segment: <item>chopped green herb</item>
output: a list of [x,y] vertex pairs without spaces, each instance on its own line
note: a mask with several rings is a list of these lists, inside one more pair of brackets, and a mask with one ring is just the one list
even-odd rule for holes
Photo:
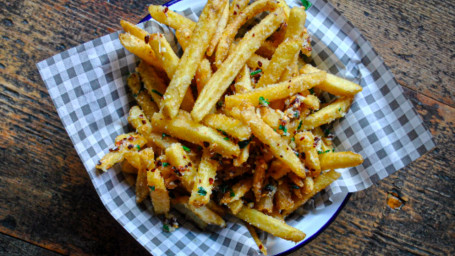
[[332,152],[335,152],[335,149],[333,147]]
[[260,96],[259,99],[259,104],[264,106],[268,106],[270,102],[262,96]]
[[202,196],[206,196],[207,195],[207,191],[202,187],[198,187],[198,194]]
[[285,133],[283,134],[287,134],[287,129],[285,125],[280,125],[279,128],[279,130],[281,130]]
[[230,140],[229,137],[224,137],[224,140],[229,141]]
[[244,141],[239,141],[238,144],[240,149],[242,149],[246,147],[250,142],[250,140],[242,140]]
[[251,76],[253,76],[258,74],[263,71],[260,69],[258,69],[250,73]]
[[302,119],[299,123],[298,128],[297,126],[297,131],[299,131],[301,129],[302,125]]
[[293,114],[294,118],[299,118],[300,116],[300,112],[299,111],[295,111]]
[[233,190],[231,188],[230,190],[230,197],[235,197],[235,194]]
[[310,94],[315,94],[314,89],[312,88],[309,89]]
[[223,105],[223,101],[218,101],[217,104],[217,106],[221,108]]
[[141,146],[140,145],[136,145],[137,150],[140,150],[141,148]]
[[299,152],[295,152],[296,156],[299,157]]
[[152,92],[160,96],[161,97],[164,95],[162,94],[158,91],[154,89],[152,89]]
[[191,149],[183,145],[182,144],[182,148],[187,152],[191,152]]
[[169,166],[169,163],[165,162],[162,162],[162,166],[165,167]]
[[227,134],[224,130],[220,129],[216,129],[224,135],[227,136]]
[[164,133],[162,133],[162,138],[164,139],[167,135],[168,137],[170,136]]
[[330,152],[332,150],[327,150],[325,151],[318,151],[317,150],[318,154],[322,154]]
[[295,137],[293,137],[292,136],[291,141],[295,141]]
[[303,7],[305,7],[305,10],[308,10],[312,5],[312,3],[307,0],[301,0]]
[[148,186],[151,191],[155,191],[155,186]]
[[341,112],[341,107],[337,110],[340,112]]
[[138,95],[137,94],[133,94],[133,96],[135,99]]
[[300,189],[300,187],[294,184],[293,185],[292,183],[291,188],[296,189]]
[[170,229],[168,225],[166,224],[163,225],[163,230],[167,232],[170,232]]

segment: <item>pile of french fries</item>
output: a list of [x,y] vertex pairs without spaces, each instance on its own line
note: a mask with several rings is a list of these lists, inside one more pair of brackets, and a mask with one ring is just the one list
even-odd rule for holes
[[[115,147],[101,159],[96,167],[104,171],[121,162],[123,172],[136,175],[136,200],[139,204],[150,196],[155,214],[168,217],[171,206],[180,211],[202,228],[208,225],[226,226],[222,215],[229,213],[243,220],[260,250],[266,255],[266,248],[259,239],[255,227],[279,237],[296,242],[303,240],[306,236],[303,232],[286,224],[283,219],[341,176],[333,169],[357,166],[363,162],[362,156],[352,152],[335,152],[332,143],[333,135],[321,128],[346,114],[356,93],[362,90],[359,85],[320,70],[302,61],[300,54],[311,55],[310,38],[305,27],[306,13],[303,7],[289,8],[285,1],[259,0],[252,2],[244,0],[209,0],[196,23],[162,6],[150,5],[149,12],[155,20],[172,28],[183,51],[183,56],[177,56],[164,36],[158,33],[151,34],[126,21],[120,21],[125,32],[119,36],[124,47],[141,59],[135,73],[129,76],[127,83],[138,105],[131,108],[128,120],[136,132],[120,135],[115,140]],[[237,33],[247,22],[263,12],[269,13],[242,36]],[[337,97],[329,103],[321,101],[324,91]],[[177,226],[174,221],[172,227],[164,225],[166,232]]]

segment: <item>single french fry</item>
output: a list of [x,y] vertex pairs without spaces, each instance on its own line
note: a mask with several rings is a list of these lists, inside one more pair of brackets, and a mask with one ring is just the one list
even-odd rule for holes
[[264,87],[264,86],[275,83],[279,81],[281,75],[287,66],[289,66],[294,59],[294,58],[298,53],[300,49],[301,42],[298,40],[287,40],[279,45],[272,57],[269,64],[263,69],[263,73],[255,87],[257,88]]
[[165,214],[169,212],[170,208],[170,199],[169,194],[166,188],[164,180],[158,167],[147,171],[147,183],[155,214]]
[[123,33],[119,35],[119,39],[122,45],[129,51],[135,55],[149,64],[157,68],[162,69],[161,64],[154,53],[152,49],[149,45],[145,43],[144,39],[140,39],[130,34],[126,33]]
[[241,200],[236,200],[234,201],[233,201],[227,204],[228,208],[230,209],[231,213],[235,215],[236,214],[242,209],[244,205],[243,206],[243,201]]
[[241,70],[235,79],[235,86],[234,84],[235,92],[238,93],[244,93],[253,89],[251,82],[249,69],[247,65],[245,65]]
[[236,16],[240,14],[241,11],[248,5],[250,1],[248,0],[233,0],[231,3],[229,10],[229,16],[228,23],[232,22],[236,17]]
[[305,131],[301,132],[300,132],[295,135],[295,142],[297,146],[297,150],[300,152],[304,152],[305,156],[305,165],[309,168],[311,173],[315,177],[319,175],[321,171],[321,167],[318,155],[318,153],[315,146],[314,145],[314,136],[311,132]]
[[312,192],[314,189],[314,181],[312,177],[306,177],[304,181],[303,192],[304,194],[308,194]]
[[161,108],[162,102],[162,97],[167,88],[165,83],[151,66],[144,62],[140,62],[140,64],[136,67],[136,71],[139,73],[145,88],[156,104]]
[[136,203],[140,203],[144,200],[146,199],[149,194],[147,183],[147,173],[146,169],[139,169],[136,181]]
[[249,225],[248,223],[244,222],[245,225],[258,247],[261,252],[265,255],[267,255],[267,250],[263,243],[262,242],[259,238],[257,233],[253,226]]
[[255,112],[254,107],[250,106],[242,109],[242,112],[238,109],[232,111],[233,116],[238,119],[249,125],[253,133],[261,142],[265,144],[277,159],[279,159],[288,165],[288,167],[300,177],[305,179],[305,172],[304,167],[287,142],[287,140],[283,138],[262,120]]
[[250,143],[243,148],[241,150],[239,157],[235,158],[233,161],[233,165],[237,167],[242,166],[246,161],[247,163],[248,157],[249,159],[249,155]]
[[188,46],[190,42],[190,39],[193,31],[186,27],[182,27],[184,28],[177,29],[175,33],[177,40],[181,46],[183,50],[184,51]]
[[304,204],[311,198],[318,193],[324,189],[341,176],[341,174],[335,171],[331,170],[331,171],[323,173],[319,176],[314,179],[314,188],[310,193],[306,194],[301,198],[297,200],[294,200],[294,206],[290,209],[283,212],[283,216],[287,216],[298,208]]
[[[320,83],[325,77],[325,72],[320,72],[318,73],[313,73],[306,75],[300,75],[288,81],[283,82],[266,86],[267,87],[258,88],[242,94],[238,94],[225,97],[225,104],[228,109],[233,107],[238,106],[243,102],[251,103],[253,106],[257,106],[261,104],[260,97],[269,101],[273,101],[286,98],[299,92],[301,92],[309,89]],[[196,104],[197,107],[197,101]]]
[[151,133],[152,129],[151,125],[149,121],[145,116],[144,112],[137,106],[134,106],[130,109],[128,117],[128,122],[135,128],[138,133],[146,137]]
[[148,10],[152,18],[158,21],[159,22],[169,26],[175,29],[176,30],[185,27],[185,28],[189,28],[191,31],[196,27],[196,23],[189,19],[179,14],[178,14],[171,10],[167,7],[159,5],[150,5]]
[[112,150],[111,148],[108,153],[101,158],[95,167],[96,168],[104,171],[104,172],[111,168],[115,164],[123,161],[124,157],[124,153],[130,151],[137,151],[141,149],[146,143],[146,139],[142,136],[134,133],[130,133],[128,134],[124,134],[117,136],[115,146]]
[[182,181],[182,185],[184,186],[186,190],[190,192],[193,190],[194,182],[194,177],[196,174],[196,170],[194,164],[193,164],[180,143],[174,143],[164,151],[167,159],[171,165],[175,167],[178,175]]
[[215,178],[217,169],[219,165],[217,161],[211,159],[211,155],[208,149],[204,149],[201,161],[199,165],[197,173],[195,178],[193,187],[189,201],[190,204],[199,207],[205,205],[210,201],[210,197],[212,193],[213,185]]
[[191,114],[195,121],[200,121],[213,107],[227,89],[247,60],[259,47],[262,42],[283,22],[283,10],[280,8],[270,14],[248,32],[240,42],[237,47],[235,52],[228,57],[225,62],[214,74],[206,85],[197,99]]
[[153,129],[156,132],[168,134],[176,138],[182,139],[201,146],[207,147],[217,153],[229,158],[236,157],[241,153],[238,145],[224,139],[225,137],[221,135],[214,129],[195,122],[191,118],[188,112],[181,110],[175,119],[170,119],[159,113],[155,113],[151,121]]
[[217,1],[213,0],[209,0],[205,6],[201,14],[194,30],[191,36],[190,43],[186,49],[181,59],[166,91],[163,97],[163,106],[162,110],[165,115],[171,118],[175,118],[178,114],[178,111],[189,86],[190,86],[192,80],[200,63],[203,58],[211,39],[215,32],[217,23],[221,13],[226,4],[226,0]]
[[301,231],[273,217],[266,215],[259,211],[254,209],[251,209],[247,207],[243,207],[235,216],[258,228],[271,234],[278,237],[291,241],[298,242],[304,239],[306,235]]
[[[274,205],[273,200],[275,193],[271,194],[266,194],[266,196],[262,197],[258,203],[256,205],[256,209],[260,211],[265,212],[269,214],[273,212],[273,207]],[[273,191],[276,192],[276,191],[277,190]]]
[[227,24],[229,17],[229,1],[226,1],[226,4],[221,15],[220,19],[219,19],[215,33],[212,38],[210,42],[209,46],[207,50],[207,56],[212,56],[213,53],[218,43]]
[[247,66],[254,70],[259,69],[263,69],[267,67],[270,62],[270,60],[259,55],[255,54],[253,54],[247,61]]
[[121,168],[122,172],[130,174],[137,174],[138,170],[131,165],[128,161],[123,161],[121,165]]
[[[231,45],[234,40],[235,36],[242,25],[243,25],[249,20],[253,18],[257,15],[265,11],[273,11],[278,8],[277,2],[269,0],[258,0],[244,8],[244,10],[240,13],[229,23],[224,31],[222,36],[218,44],[216,53],[215,58],[215,64],[219,67],[227,57],[229,53],[229,49]],[[276,30],[277,26],[272,32]]]
[[150,35],[148,44],[150,45],[161,65],[170,79],[172,78],[178,65],[180,59],[175,53],[169,43],[164,36],[160,33]]
[[288,183],[283,180],[281,180],[278,185],[277,190],[275,194],[275,204],[276,210],[280,211],[285,210],[291,209],[294,205]]
[[277,159],[275,160],[273,160],[268,171],[268,173],[273,179],[278,180],[285,176],[287,174],[291,171],[289,167],[284,163],[281,161]]
[[148,146],[154,146],[160,149],[160,150],[164,150],[169,147],[174,143],[175,143],[179,142],[175,139],[164,133],[160,133],[152,132],[146,137]]
[[125,32],[129,33],[138,38],[145,41],[147,39],[145,39],[149,34],[148,32],[140,28],[134,24],[124,20],[120,20],[120,24]]
[[[324,80],[318,85],[316,87],[324,91],[326,91],[334,95],[343,96],[353,96],[362,90],[361,86],[346,79],[341,78],[331,74],[327,74],[326,79]],[[300,68],[300,73],[307,74],[320,71],[320,70],[316,68],[309,64],[306,64],[301,70]]]
[[[196,207],[188,203],[189,199],[188,195],[183,197],[180,197],[172,200],[171,202],[173,207],[180,211],[184,213],[190,218],[194,220],[201,228],[205,228],[209,224],[217,225],[221,227],[225,227],[226,225],[225,221],[217,214],[206,206]],[[191,212],[193,214],[188,214]]]
[[[290,13],[288,21],[288,26],[286,32],[285,38],[294,38],[300,40],[301,40],[301,49],[302,53],[307,54],[308,54],[308,49],[306,43],[302,43],[302,42],[306,42],[309,38],[308,37],[307,31],[305,27],[306,17],[306,13],[304,8],[302,7],[295,7],[290,10]],[[310,52],[311,50],[311,44],[310,46]]]
[[253,183],[252,179],[248,178],[250,179],[242,179],[238,182],[232,186],[232,190],[226,191],[223,197],[220,201],[221,204],[227,204],[241,199],[252,187]]
[[198,69],[197,70],[195,76],[195,80],[197,85],[198,93],[200,93],[211,77],[212,75],[212,71],[210,62],[208,59],[204,58],[201,62]]
[[[248,139],[251,135],[251,131],[249,127],[238,120],[227,116],[223,114],[207,114],[202,121],[202,124],[213,128],[223,133],[223,135],[229,134],[229,135],[240,140],[244,140]],[[225,139],[230,140],[226,136]]]
[[146,90],[142,87],[139,75],[136,73],[132,73],[128,78],[127,83],[134,97],[139,105],[143,111],[147,119],[150,120],[153,114],[154,113],[159,111],[158,107],[156,105]]
[[315,110],[319,110],[320,106],[320,101],[318,97],[314,95],[308,95],[303,99],[303,103],[310,109]]
[[320,154],[319,157],[320,162],[322,171],[323,170],[346,168],[353,167],[363,163],[363,157],[359,154],[348,151],[344,152],[329,152]]
[[256,52],[257,54],[261,56],[269,59],[272,58],[273,55],[276,50],[276,49],[278,46],[280,44],[275,42],[268,40],[264,42],[263,42],[260,47]]
[[267,165],[264,160],[260,159],[262,160],[257,161],[253,176],[252,190],[255,196],[256,202],[259,202],[262,196],[262,189],[266,175]]
[[279,127],[281,123],[281,119],[283,118],[283,112],[279,111],[281,110],[276,110],[271,108],[263,107],[265,108],[260,108],[259,111],[261,115],[262,120],[267,124],[274,129],[278,130]]
[[335,120],[335,119],[343,117],[347,112],[352,102],[353,98],[340,98],[323,108],[318,111],[311,114],[304,119],[301,128],[305,130],[310,130],[320,126],[324,124],[327,124]]

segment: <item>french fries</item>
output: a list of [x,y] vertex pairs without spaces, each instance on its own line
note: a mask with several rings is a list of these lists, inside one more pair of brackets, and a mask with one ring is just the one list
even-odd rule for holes
[[[200,121],[212,108],[221,97],[230,84],[234,79],[238,72],[246,62],[249,57],[258,49],[260,45],[272,32],[276,30],[283,21],[283,10],[280,8],[270,14],[250,30],[239,43],[236,48],[236,51],[226,59],[224,64],[215,72],[202,91],[197,99],[191,114],[195,121]],[[219,49],[221,40],[218,46]]]
[[163,97],[164,101],[163,108],[163,113],[171,118],[175,118],[178,114],[178,110],[183,100],[183,98],[195,74],[200,61],[203,59],[204,54],[208,47],[211,39],[215,32],[217,23],[221,12],[225,6],[227,0],[222,0],[218,1],[214,0],[208,0],[208,2],[204,8],[191,36],[190,42],[183,55],[178,65],[174,75]]
[[[183,50],[183,56],[178,56],[162,34],[150,33],[122,19],[121,24],[126,33],[118,35],[122,44],[142,60],[126,81],[138,105],[130,108],[128,121],[136,132],[119,135],[115,140],[115,147],[101,159],[96,168],[104,171],[121,162],[124,175],[136,178],[136,203],[151,200],[155,214],[164,216],[164,231],[172,231],[168,225],[171,221],[173,230],[177,225],[170,212],[172,207],[183,213],[201,228],[211,225],[226,226],[223,216],[228,213],[242,219],[262,253],[267,254],[267,250],[256,232],[255,227],[281,238],[296,242],[305,239],[305,233],[284,223],[286,217],[341,176],[333,169],[355,167],[363,162],[362,156],[352,152],[334,152],[332,137],[324,125],[346,115],[356,93],[362,90],[359,85],[327,73],[304,62],[298,53],[311,54],[309,35],[305,27],[306,14],[303,8],[297,7],[290,9],[285,1],[261,0],[250,3],[244,0],[222,1],[208,0],[197,23],[165,7],[152,5],[148,9],[154,19],[174,29],[177,40]],[[269,13],[240,38],[234,39],[240,28],[263,11]],[[326,91],[338,99],[329,103],[321,96]]]

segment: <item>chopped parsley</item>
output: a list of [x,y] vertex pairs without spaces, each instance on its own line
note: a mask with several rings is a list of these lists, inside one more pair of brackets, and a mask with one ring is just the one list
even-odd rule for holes
[[296,189],[300,189],[300,187],[295,184],[293,184],[292,183],[291,188]]
[[312,5],[312,3],[307,0],[301,0],[303,7],[305,7],[305,10],[308,10]]
[[282,130],[284,134],[287,134],[287,129],[285,125],[280,125],[279,128],[279,130]]
[[292,141],[294,142],[295,141],[295,137],[292,137],[291,140]]
[[220,129],[216,129],[224,135],[227,136],[227,134],[224,130]]
[[259,99],[259,104],[264,106],[268,106],[270,102],[262,96],[260,96]]
[[335,149],[333,147],[332,152],[335,152]]
[[182,144],[182,148],[187,152],[191,152],[191,149],[183,145]]
[[300,116],[300,112],[299,111],[295,111],[293,114],[294,118],[299,118]]
[[223,101],[218,101],[217,104],[217,105],[220,109],[223,105]]
[[233,190],[231,188],[230,190],[230,197],[235,197],[235,194]]
[[324,130],[324,137],[327,137],[330,133],[331,132],[330,129],[329,130],[328,128]]
[[272,184],[267,184],[264,188],[264,190],[271,192],[273,192],[276,188],[277,187]]
[[165,167],[169,166],[169,163],[165,162],[162,162],[162,166]]
[[202,187],[198,187],[198,194],[202,196],[206,196],[207,195],[207,191]]
[[322,154],[330,152],[332,150],[327,150],[325,151],[318,151],[317,150],[318,154]]
[[315,94],[314,89],[312,88],[309,89],[310,94]]
[[229,137],[224,137],[224,140],[229,141],[230,140]]
[[170,231],[169,225],[165,224],[163,226],[163,230],[167,232],[171,232]]
[[251,77],[252,76],[256,75],[262,72],[262,70],[260,69],[258,69],[250,73]]
[[337,110],[340,112],[341,112],[341,107]]
[[136,145],[137,150],[140,150],[141,148],[141,146],[140,145]]
[[151,191],[155,191],[155,186],[148,186]]
[[299,131],[301,129],[302,125],[302,119],[299,123],[298,128],[297,126],[297,131]]
[[162,138],[164,139],[167,135],[168,137],[170,136],[164,133],[162,133]]
[[158,91],[154,89],[152,89],[152,92],[160,96],[161,97],[164,95],[162,94]]
[[298,158],[300,154],[298,153],[300,152],[295,152],[295,153]]

